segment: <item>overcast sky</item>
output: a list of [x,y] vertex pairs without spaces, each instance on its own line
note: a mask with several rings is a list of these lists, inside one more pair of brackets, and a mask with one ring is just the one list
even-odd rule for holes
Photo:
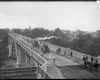
[[74,30],[79,29],[89,31],[94,31],[100,29],[100,6],[98,6],[96,2],[0,2],[0,25],[1,29],[3,27],[16,28],[14,27],[23,28],[28,27],[30,25],[33,27],[31,28],[38,27],[43,27],[47,29],[53,29],[57,27],[61,27],[59,28],[68,30],[66,29]]

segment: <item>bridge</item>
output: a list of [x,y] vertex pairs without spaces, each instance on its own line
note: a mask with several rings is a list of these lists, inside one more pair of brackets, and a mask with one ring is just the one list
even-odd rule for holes
[[[9,51],[9,57],[12,56],[16,58],[16,67],[15,65],[16,69],[18,69],[23,68],[22,72],[24,69],[24,68],[28,67],[28,69],[24,71],[27,71],[29,69],[33,67],[33,68],[36,67],[37,72],[36,70],[37,77],[35,78],[41,78],[45,79],[47,77],[51,79],[64,79],[64,77],[61,72],[60,72],[56,66],[59,66],[63,66],[67,64],[68,65],[78,65],[83,64],[82,59],[83,56],[86,55],[86,54],[78,52],[69,48],[63,48],[59,46],[48,43],[49,42],[40,41],[48,38],[37,38],[33,39],[29,37],[24,36],[19,34],[10,32],[8,35],[9,35],[9,40],[8,38],[9,43],[9,47],[8,45]],[[42,50],[44,44],[48,45],[48,46],[50,49],[50,53],[53,53],[51,57],[50,59],[49,54],[45,54],[44,56],[44,52]],[[73,51],[73,56],[76,57],[71,59],[75,61],[77,57],[79,63],[71,61],[72,60],[68,60],[72,58],[65,58],[67,59],[63,58],[64,57],[68,56],[71,51],[72,53]],[[65,60],[65,62],[64,63],[62,62],[57,62],[57,63],[55,66],[55,63],[53,61],[53,56],[56,55],[56,58],[58,58],[63,61]],[[56,53],[57,48],[59,48],[63,49],[60,55],[61,57],[62,55],[62,59],[54,53]],[[36,42],[38,42],[38,44],[36,47]],[[53,37],[49,37],[52,38],[56,36],[51,36]],[[66,53],[63,52],[66,51]],[[88,55],[89,57],[91,56],[89,55]],[[3,72],[2,70],[1,72]],[[12,72],[14,72],[13,70]]]
[[[56,76],[51,74],[50,70],[51,71],[50,69],[49,71],[50,68],[55,69],[55,67],[53,67],[53,65],[50,60],[42,56],[43,53],[41,53],[43,52],[38,50],[40,49],[35,47],[35,41],[38,39],[32,39],[28,37],[24,36],[14,33],[10,33],[8,34],[9,36],[9,40],[8,38],[9,44],[9,57],[12,56],[14,56],[16,59],[16,68],[25,67],[26,63],[29,67],[30,64],[30,67],[34,67],[34,64],[37,68],[38,66],[38,71],[37,73],[42,76],[39,78],[46,78],[44,77],[49,76],[49,78],[61,78],[61,76],[59,76],[59,72],[55,72],[57,73]],[[40,44],[39,40],[38,41]],[[42,48],[42,43],[41,46]],[[48,71],[47,69],[48,66]]]

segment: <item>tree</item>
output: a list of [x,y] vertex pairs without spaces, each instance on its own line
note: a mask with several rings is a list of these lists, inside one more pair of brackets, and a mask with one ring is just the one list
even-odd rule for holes
[[41,37],[43,37],[51,34],[52,33],[48,30],[46,30],[42,28],[36,28],[32,30],[32,38]]
[[13,29],[11,30],[15,33],[21,34],[21,29],[15,28],[17,29]]
[[56,28],[54,32],[54,35],[58,37],[63,38],[65,37],[63,32],[58,28]]
[[93,43],[91,45],[89,49],[90,54],[95,55],[93,56],[97,56],[100,55],[100,37],[95,38],[93,39]]

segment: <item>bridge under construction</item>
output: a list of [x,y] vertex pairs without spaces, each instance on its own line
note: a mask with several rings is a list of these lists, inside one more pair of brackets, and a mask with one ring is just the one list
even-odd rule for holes
[[[59,68],[57,68],[57,66],[62,67],[60,66],[73,65],[79,65],[83,64],[82,57],[87,54],[85,54],[78,52],[69,48],[63,48],[63,51],[59,54],[61,55],[57,55],[56,52],[57,48],[60,47],[44,41],[40,41],[42,40],[39,38],[33,39],[29,37],[24,36],[19,34],[10,32],[8,35],[9,35],[8,42],[9,40],[9,46],[8,44],[9,51],[9,55],[8,55],[9,57],[12,56],[16,58],[16,63],[14,64],[16,64],[14,69],[5,69],[0,71],[0,78],[17,78],[16,75],[20,75],[19,76],[20,79],[22,74],[23,75],[25,76],[23,78],[28,75],[29,75],[28,78],[41,79],[48,79],[46,78],[53,79],[65,79],[65,78]],[[45,44],[46,46],[47,44],[50,49],[50,51],[45,54],[44,53],[42,49],[44,44]],[[73,56],[75,57],[72,58],[68,57],[70,52],[73,52]],[[54,62],[54,59],[58,59],[58,61]],[[36,43],[37,41],[38,45],[36,47]],[[90,57],[92,56],[88,55],[86,55]],[[66,53],[63,52],[66,50]],[[73,61],[77,60],[76,61],[76,62]],[[86,72],[87,74],[89,73],[87,72]],[[100,59],[99,62],[100,64]],[[67,55],[67,59],[66,57]],[[14,74],[15,73],[17,74]]]

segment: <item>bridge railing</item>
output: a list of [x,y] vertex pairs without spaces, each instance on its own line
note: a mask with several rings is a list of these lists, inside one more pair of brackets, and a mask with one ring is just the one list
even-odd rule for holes
[[27,45],[21,41],[16,39],[17,40],[15,40],[17,44],[21,46],[25,51],[27,51],[30,56],[33,56],[37,61],[38,59],[38,61],[41,65],[45,63],[47,61],[37,53],[34,51],[32,50],[34,49],[29,48],[31,47]]

